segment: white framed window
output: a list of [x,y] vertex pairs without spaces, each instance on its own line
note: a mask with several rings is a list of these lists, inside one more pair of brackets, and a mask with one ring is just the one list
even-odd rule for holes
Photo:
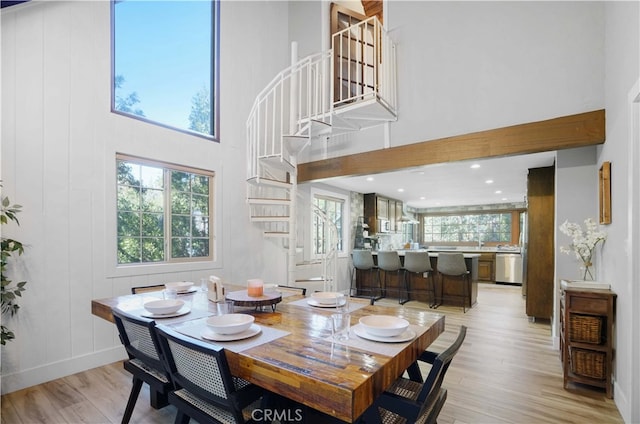
[[[344,255],[348,246],[348,237],[349,209],[348,197],[342,194],[316,189],[312,189],[311,194],[313,205],[323,211],[328,220],[335,225],[337,232],[337,249],[339,255]],[[327,224],[311,209],[311,250],[313,258],[318,258],[327,252],[329,240],[327,240]]]
[[174,263],[212,260],[214,256],[213,212],[214,198],[214,172],[126,155],[118,153],[116,157],[116,202],[117,216],[116,247],[117,266],[165,263]]
[[112,91],[111,108],[112,112],[169,128],[219,141],[219,0],[207,1],[155,1],[111,0],[112,10]]
[[505,212],[503,213],[474,213],[454,215],[444,215],[424,216],[423,221],[423,240],[426,242],[475,242],[479,240],[483,242],[489,242],[512,243],[512,219],[513,217],[511,212]]

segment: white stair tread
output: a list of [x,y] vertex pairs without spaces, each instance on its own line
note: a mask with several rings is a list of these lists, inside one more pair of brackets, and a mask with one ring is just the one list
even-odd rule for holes
[[247,180],[247,182],[255,186],[264,185],[272,187],[277,187],[284,188],[288,189],[292,187],[291,183],[284,181],[275,180],[270,178],[260,177],[252,177]]
[[264,232],[264,236],[266,237],[277,238],[284,238],[289,236],[289,233],[287,232]]
[[288,216],[268,216],[264,215],[266,216],[251,216],[251,221],[256,222],[286,222],[288,221],[290,217]]
[[288,205],[292,202],[288,199],[270,198],[249,198],[248,197],[247,202],[251,204],[272,205]]

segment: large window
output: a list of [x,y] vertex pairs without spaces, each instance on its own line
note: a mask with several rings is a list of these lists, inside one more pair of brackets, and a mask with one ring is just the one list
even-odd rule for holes
[[432,216],[424,216],[423,221],[424,233],[423,231],[424,242],[450,242],[454,243],[463,242],[501,242],[510,243],[512,231],[512,213],[488,213],[486,214],[475,214]]
[[213,172],[205,171],[161,163],[122,155],[117,155],[117,264],[133,264],[167,262],[179,262],[211,259],[213,244],[212,218],[213,204]]
[[183,131],[218,139],[218,52],[219,1],[155,1],[115,0],[112,4],[112,29],[113,46],[112,69],[112,111]]
[[[314,197],[314,204],[319,210],[323,211],[329,222],[335,225],[337,232],[337,251],[343,252],[343,221],[345,200],[338,198],[316,194]],[[315,212],[313,215],[313,251],[314,255],[320,255],[325,254],[328,250],[330,224],[323,221]]]

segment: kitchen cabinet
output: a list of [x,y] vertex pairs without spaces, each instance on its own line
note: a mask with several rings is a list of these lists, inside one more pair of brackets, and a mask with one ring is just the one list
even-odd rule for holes
[[610,290],[574,288],[562,290],[560,302],[560,347],[564,378],[564,388],[566,389],[569,382],[575,382],[605,389],[607,397],[613,398],[612,374],[613,346],[613,329],[615,317],[615,306],[616,294]]
[[527,256],[526,277],[526,313],[529,317],[547,319],[551,319],[553,313],[554,297],[554,235],[555,231],[554,214],[555,204],[554,185],[555,171],[554,166],[529,169],[527,182],[528,220],[528,251],[533,253]]
[[388,217],[390,224],[390,232],[394,233],[397,232],[396,223],[397,223],[396,208],[396,200],[390,199],[388,201]]
[[[389,221],[389,227],[391,232],[397,232],[401,230],[401,224],[400,219],[402,216],[402,202],[397,200],[388,198],[372,193],[364,194],[364,212],[365,222],[369,225],[369,229],[372,234],[381,233],[380,228],[378,227],[380,220]],[[398,216],[398,209],[400,213]]]
[[395,224],[395,232],[400,234],[403,230],[402,224],[403,224],[402,220],[403,214],[403,202],[399,201],[395,201],[395,219],[396,217]]
[[389,200],[385,198],[381,197],[375,196],[376,206],[376,214],[375,212],[376,219],[389,219]]
[[478,260],[478,280],[488,282],[495,282],[495,253],[481,253],[481,254]]

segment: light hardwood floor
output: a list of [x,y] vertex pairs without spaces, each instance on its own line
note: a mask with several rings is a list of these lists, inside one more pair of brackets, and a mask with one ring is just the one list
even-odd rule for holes
[[[466,340],[449,368],[444,384],[448,389],[448,398],[439,418],[440,424],[457,423],[623,423],[613,401],[596,389],[572,386],[569,390],[563,390],[562,371],[558,351],[553,349],[549,323],[532,322],[526,317],[520,287],[481,284],[478,295],[478,304],[464,315],[461,307],[441,307],[434,311],[446,314],[446,330],[432,346],[433,350],[443,349],[456,337],[460,324],[468,327]],[[131,385],[129,374],[123,370],[120,363],[115,363],[2,396],[1,423],[22,423],[119,423]],[[172,423],[175,416],[175,410],[171,406],[156,411],[149,406],[148,387],[143,387],[131,423]],[[428,308],[424,304],[409,302],[404,307]],[[391,299],[382,299],[379,303],[396,304]]]

